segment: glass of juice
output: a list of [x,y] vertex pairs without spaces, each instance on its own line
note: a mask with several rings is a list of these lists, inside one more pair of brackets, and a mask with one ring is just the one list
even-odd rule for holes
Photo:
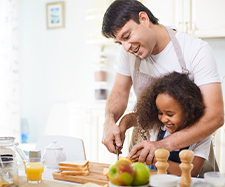
[[27,178],[27,182],[30,183],[35,183],[33,184],[41,183],[42,181],[42,174],[44,171],[44,160],[40,158],[29,158],[25,163],[25,171]]

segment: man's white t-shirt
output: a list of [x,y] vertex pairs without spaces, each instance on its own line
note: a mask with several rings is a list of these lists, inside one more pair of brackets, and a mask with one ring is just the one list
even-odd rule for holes
[[[216,63],[212,50],[208,43],[198,38],[189,35],[180,31],[177,31],[176,35],[175,35],[180,45],[184,59],[186,64],[186,68],[194,75],[194,81],[197,86],[203,85],[208,83],[221,82]],[[141,59],[140,70],[143,73],[148,74],[154,77],[158,77],[167,73],[175,71],[181,73],[182,71],[181,66],[178,61],[173,45],[171,41],[170,42],[165,48],[165,49],[156,55],[152,55],[142,60]],[[127,76],[131,76],[133,81],[133,74],[136,56],[132,54],[127,52],[122,48],[119,58],[118,63],[114,66],[117,73]]]

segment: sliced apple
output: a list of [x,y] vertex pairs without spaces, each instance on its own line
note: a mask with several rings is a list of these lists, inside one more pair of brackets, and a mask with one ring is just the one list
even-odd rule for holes
[[109,173],[109,168],[104,168],[103,171],[103,175],[106,176],[109,181],[108,175]]
[[109,168],[104,168],[103,171],[103,175],[105,175],[109,172]]
[[131,165],[133,162],[131,160],[123,156],[119,156],[119,160],[125,160],[128,161]]

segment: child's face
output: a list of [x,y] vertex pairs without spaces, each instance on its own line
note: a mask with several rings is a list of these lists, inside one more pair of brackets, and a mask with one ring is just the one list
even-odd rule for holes
[[166,94],[159,94],[156,99],[156,105],[158,109],[158,117],[160,121],[164,124],[169,132],[172,133],[181,128],[182,128],[184,121],[184,117],[181,106],[179,103],[177,103],[179,102],[169,95],[165,93]]

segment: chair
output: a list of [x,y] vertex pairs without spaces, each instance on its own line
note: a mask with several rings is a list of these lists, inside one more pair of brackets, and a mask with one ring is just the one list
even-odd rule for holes
[[52,141],[56,140],[58,145],[62,146],[66,155],[66,161],[82,160],[86,160],[86,156],[85,151],[83,140],[82,140],[78,138],[67,136],[51,135],[47,135],[49,136],[43,136],[39,138],[35,147],[35,150],[41,150],[42,157],[45,150],[45,147],[49,145]]

